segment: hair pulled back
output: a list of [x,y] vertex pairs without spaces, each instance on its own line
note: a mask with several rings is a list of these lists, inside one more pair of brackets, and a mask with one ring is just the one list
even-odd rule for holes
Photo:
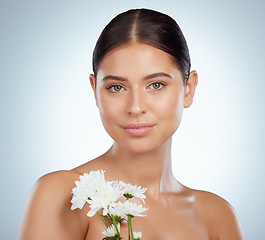
[[145,9],[133,9],[122,13],[113,18],[103,30],[96,44],[93,54],[93,70],[96,77],[101,62],[106,55],[119,46],[130,43],[137,42],[150,45],[162,50],[172,56],[182,73],[184,84],[187,83],[190,72],[190,59],[188,47],[182,31],[174,19],[165,14],[153,10]]

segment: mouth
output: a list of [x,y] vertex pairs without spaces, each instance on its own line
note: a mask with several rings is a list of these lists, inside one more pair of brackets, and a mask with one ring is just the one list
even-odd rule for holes
[[124,130],[130,135],[136,137],[140,137],[145,135],[150,132],[155,125],[154,124],[144,123],[138,123],[134,124],[128,124],[123,126]]

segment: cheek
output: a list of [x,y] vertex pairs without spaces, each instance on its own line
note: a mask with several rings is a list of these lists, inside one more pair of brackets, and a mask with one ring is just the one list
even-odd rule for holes
[[169,95],[168,93],[166,98],[164,97],[158,100],[156,100],[156,106],[155,108],[158,115],[160,119],[164,119],[170,122],[174,123],[174,122],[178,125],[181,119],[184,105],[184,101],[182,92],[177,93],[177,92],[170,94]]
[[99,94],[98,99],[98,108],[103,122],[105,120],[103,119],[109,120],[109,121],[117,119],[120,115],[122,111],[122,106],[123,102],[116,99],[110,97],[105,94]]

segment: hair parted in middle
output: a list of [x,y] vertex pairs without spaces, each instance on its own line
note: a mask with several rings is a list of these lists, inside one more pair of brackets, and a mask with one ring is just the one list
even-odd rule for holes
[[93,72],[96,77],[100,64],[106,55],[116,48],[125,44],[134,43],[144,43],[155,47],[169,54],[173,59],[182,73],[184,84],[186,85],[189,77],[191,64],[188,47],[184,36],[180,28],[174,19],[167,15],[150,9],[132,9],[118,15],[109,22],[100,35],[93,52]]

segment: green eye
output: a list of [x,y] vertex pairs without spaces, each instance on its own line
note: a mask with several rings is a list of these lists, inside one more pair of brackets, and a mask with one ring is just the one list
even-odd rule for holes
[[163,88],[164,86],[165,88],[165,84],[164,84],[160,82],[155,82],[151,84],[150,83],[150,88],[154,89],[155,90],[159,90]]
[[120,85],[112,85],[106,89],[110,90],[112,92],[119,92],[123,90],[124,88]]

